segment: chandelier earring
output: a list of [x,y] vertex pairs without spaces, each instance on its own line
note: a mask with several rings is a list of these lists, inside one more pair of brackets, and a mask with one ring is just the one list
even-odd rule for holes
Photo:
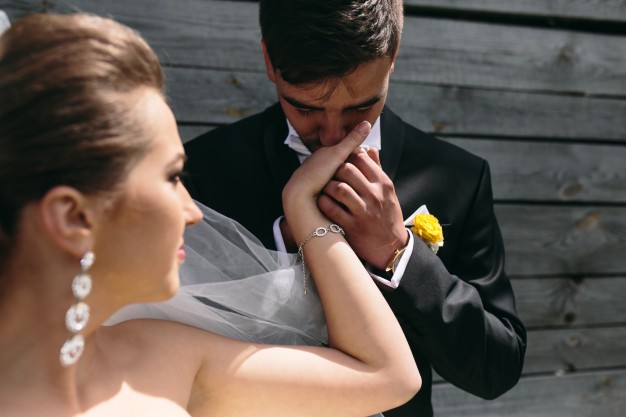
[[92,286],[92,279],[88,272],[95,260],[95,256],[93,252],[89,251],[83,255],[80,261],[81,271],[74,278],[71,286],[72,292],[77,301],[67,311],[65,319],[66,328],[73,334],[62,346],[60,352],[60,358],[61,364],[65,367],[70,366],[77,362],[83,352],[85,344],[84,337],[79,333],[84,329],[88,322],[90,314],[90,308],[83,300],[90,294]]

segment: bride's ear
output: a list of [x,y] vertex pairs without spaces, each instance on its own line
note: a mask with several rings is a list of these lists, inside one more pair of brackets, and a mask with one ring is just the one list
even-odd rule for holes
[[57,186],[50,190],[46,194],[39,202],[39,214],[44,230],[55,244],[63,250],[79,258],[93,246],[95,226],[99,220],[99,212],[93,200],[88,198],[76,189],[66,186]]

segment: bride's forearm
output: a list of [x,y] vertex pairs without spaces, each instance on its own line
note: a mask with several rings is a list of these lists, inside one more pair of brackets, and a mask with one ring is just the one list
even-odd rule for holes
[[[399,391],[404,387],[409,390],[419,388],[420,380],[414,360],[405,338],[397,321],[382,295],[361,263],[341,234],[328,233],[322,237],[313,237],[304,245],[303,252],[306,265],[315,281],[327,320],[330,346],[358,360],[373,371],[382,385],[392,382]],[[314,207],[305,208],[301,206],[296,215],[287,215],[297,243],[302,242],[317,227],[329,227],[329,221]]]
[[422,383],[407,342],[393,313],[356,255],[341,234],[327,233],[322,237],[310,235],[319,227],[329,228],[330,221],[317,208],[317,196],[350,154],[362,143],[370,130],[370,126],[366,121],[356,127],[336,146],[320,148],[296,170],[283,190],[283,206],[286,218],[297,244],[307,240],[302,249],[305,261],[315,281],[326,316],[331,347],[358,361],[357,368],[363,371],[358,380],[366,380],[381,390],[378,394],[400,401],[407,401]]

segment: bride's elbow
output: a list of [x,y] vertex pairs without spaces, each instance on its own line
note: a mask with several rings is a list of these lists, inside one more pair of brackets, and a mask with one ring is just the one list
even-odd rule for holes
[[389,390],[390,399],[392,403],[390,408],[394,408],[407,402],[415,396],[420,389],[422,384],[421,376],[416,365],[412,364],[411,366],[406,366],[401,369],[389,374],[389,379],[385,385]]
[[399,383],[399,390],[404,398],[402,403],[406,402],[413,398],[421,388],[422,382],[421,376],[417,367],[414,363],[413,365],[404,370],[402,373],[403,374]]

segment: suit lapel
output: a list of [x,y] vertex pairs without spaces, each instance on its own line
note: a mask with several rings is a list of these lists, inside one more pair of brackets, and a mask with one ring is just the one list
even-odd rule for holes
[[381,123],[381,143],[382,149],[380,153],[381,164],[383,169],[393,182],[395,179],[405,142],[405,129],[404,124],[400,118],[387,107],[385,106],[382,111],[380,123]]
[[283,143],[288,134],[288,130],[285,117],[278,103],[265,110],[263,117],[263,138],[265,155],[268,161],[270,170],[276,184],[278,192],[282,192],[283,188],[300,164],[297,155],[288,147]]

